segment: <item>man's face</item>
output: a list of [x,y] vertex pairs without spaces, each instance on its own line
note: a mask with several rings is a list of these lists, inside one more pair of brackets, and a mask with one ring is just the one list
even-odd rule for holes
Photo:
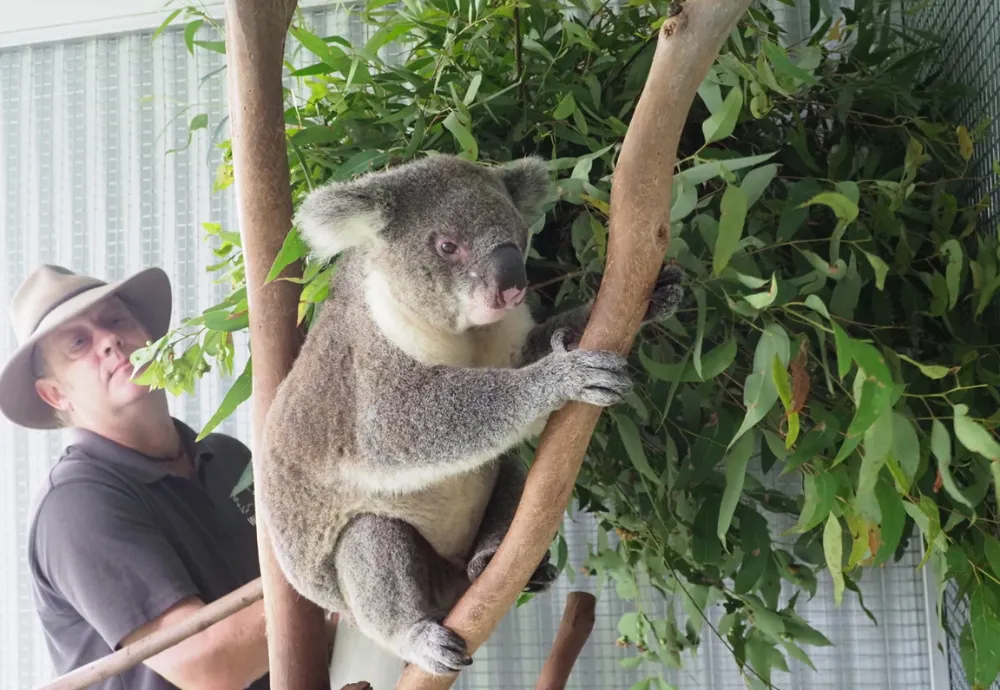
[[128,357],[137,349],[145,345],[150,336],[118,297],[112,296],[45,336],[37,345],[36,360],[43,364],[43,376],[36,383],[36,388],[43,399],[57,409],[70,412],[77,421],[86,423],[114,417],[130,404],[148,393],[148,387],[136,385],[129,380],[134,371]]

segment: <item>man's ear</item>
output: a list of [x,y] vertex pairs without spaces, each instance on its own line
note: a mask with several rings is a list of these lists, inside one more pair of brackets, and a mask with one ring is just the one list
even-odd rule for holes
[[35,381],[35,389],[41,399],[56,410],[67,411],[71,410],[71,405],[58,383],[54,379],[48,378],[40,378]]
[[547,163],[541,158],[536,156],[528,156],[495,167],[494,172],[502,182],[518,210],[529,222],[534,220],[552,190],[553,182]]
[[375,241],[387,225],[389,209],[377,184],[377,172],[348,182],[337,182],[325,185],[313,191],[301,202],[294,219],[300,235],[318,259],[326,261],[348,249]]

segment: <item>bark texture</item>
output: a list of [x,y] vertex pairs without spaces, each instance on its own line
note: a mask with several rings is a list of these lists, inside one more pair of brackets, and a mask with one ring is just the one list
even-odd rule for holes
[[[292,209],[283,106],[281,75],[285,39],[297,0],[225,0],[232,149],[237,207],[243,246],[250,319],[249,327],[253,361],[253,426],[258,439],[279,384],[289,372],[305,336],[296,323],[301,286],[284,280],[263,284],[291,225]],[[268,635],[270,686],[272,690],[326,690],[329,686],[328,654],[322,609],[296,594],[277,565],[265,521],[257,517],[258,544]],[[283,276],[301,275],[301,264],[297,263],[285,269]],[[267,457],[254,456],[255,480]]]

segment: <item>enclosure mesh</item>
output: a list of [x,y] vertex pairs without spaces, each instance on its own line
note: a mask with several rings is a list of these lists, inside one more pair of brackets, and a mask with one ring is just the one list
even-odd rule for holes
[[[976,145],[970,175],[973,179],[964,190],[964,203],[972,204],[988,196],[989,207],[980,228],[981,232],[995,233],[1000,216],[1000,193],[989,190],[997,181],[992,167],[1000,158],[1000,67],[1000,2],[993,0],[903,0],[903,22],[908,26],[932,31],[943,39],[939,53],[941,68],[947,78],[960,81],[972,90],[970,96],[955,103],[952,115],[955,121],[972,129],[985,118],[991,121],[983,141]],[[949,586],[945,593],[943,605],[950,682],[952,690],[971,690],[971,683],[967,678],[960,657],[958,639],[969,617],[968,598],[958,596],[957,587]],[[991,686],[991,690],[1000,690],[999,680]],[[1000,310],[993,311],[993,318],[1000,318]]]

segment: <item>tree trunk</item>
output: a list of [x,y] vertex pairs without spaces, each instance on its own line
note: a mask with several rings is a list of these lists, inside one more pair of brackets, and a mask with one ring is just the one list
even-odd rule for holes
[[[291,225],[292,207],[286,144],[281,76],[285,38],[296,4],[296,0],[225,0],[233,168],[248,292],[253,372],[253,426],[258,440],[277,388],[292,366],[304,337],[296,322],[301,287],[286,280],[263,284]],[[330,687],[323,610],[295,593],[276,564],[265,520],[258,514],[257,524],[258,544],[268,635],[270,686],[272,690],[325,690]],[[268,459],[254,453],[254,479],[260,477],[260,464]],[[297,263],[283,271],[284,276],[301,275],[301,265]]]
[[[630,351],[669,243],[672,181],[680,135],[696,93],[729,33],[748,8],[751,0],[688,0],[662,26],[650,71],[625,139],[613,179],[606,271],[579,348],[613,350],[624,354]],[[489,565],[442,622],[466,639],[470,654],[483,645],[522,591],[558,529],[601,409],[582,403],[570,403],[552,415],[542,435],[521,501],[509,531]],[[435,677],[409,665],[397,685],[397,690],[446,690],[456,681],[457,675]]]

